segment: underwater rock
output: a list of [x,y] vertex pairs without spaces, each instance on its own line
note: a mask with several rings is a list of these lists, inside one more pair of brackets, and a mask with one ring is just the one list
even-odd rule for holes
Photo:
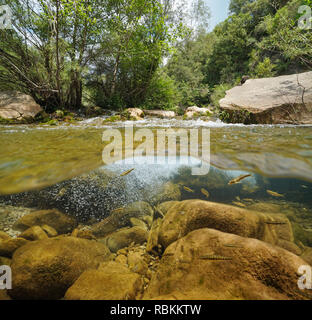
[[142,219],[148,226],[148,228],[151,228],[153,221],[153,217],[151,216],[143,216]]
[[96,238],[93,234],[91,230],[87,229],[74,229],[71,235],[72,237],[76,237],[91,240],[96,240]]
[[147,241],[147,231],[137,226],[136,227],[128,228],[124,228],[117,231],[113,233],[107,237],[103,239],[101,239],[107,246],[111,251],[112,252],[116,252],[120,249],[127,247],[132,243],[138,244],[142,244]]
[[141,252],[136,251],[132,251],[128,253],[128,255],[127,260],[129,269],[133,272],[137,273],[141,275],[145,275],[147,271],[148,267],[147,263],[144,261],[144,257]]
[[8,300],[12,300],[8,294],[7,295],[7,290],[0,290],[0,301]]
[[9,258],[0,256],[0,266],[3,265],[10,265],[11,263],[11,259]]
[[45,231],[49,238],[50,237],[54,237],[58,235],[58,233],[53,227],[46,225],[42,225],[41,228]]
[[306,299],[297,284],[299,266],[307,264],[301,258],[281,248],[273,246],[257,239],[246,238],[231,234],[205,228],[191,232],[171,245],[165,250],[155,275],[152,278],[149,286],[144,295],[143,299],[157,299],[157,297],[170,297],[188,300],[217,300],[240,299],[249,300],[272,299],[276,300],[295,299]]
[[157,194],[152,197],[149,201],[152,205],[157,205],[157,204],[169,201],[177,201],[181,200],[181,193],[179,185],[175,184],[171,182],[167,182],[158,190]]
[[12,238],[5,232],[1,231],[0,231],[0,240],[7,240]]
[[33,241],[34,240],[40,240],[47,239],[48,237],[48,236],[44,230],[39,226],[34,226],[29,228],[22,233],[20,235],[21,238],[25,238],[24,239]]
[[146,216],[153,216],[153,209],[147,202],[139,201],[138,202],[134,202],[125,207],[116,209],[112,211],[111,215],[107,218],[98,223],[91,226],[91,230],[94,235],[98,237],[103,237],[119,229],[124,227],[131,226],[130,218],[140,218]]
[[158,243],[159,231],[161,224],[162,220],[159,218],[155,220],[154,220],[150,231],[148,235],[148,238],[146,247],[146,251],[149,253],[157,253]]
[[27,244],[29,241],[23,238],[10,238],[12,239],[4,240],[0,240],[0,256],[11,257],[12,257],[13,253],[19,248]]
[[131,218],[130,217],[130,222],[132,227],[133,227],[137,226],[143,228],[141,229],[147,230],[148,228],[145,222],[137,218],[133,218],[135,217]]
[[65,297],[66,300],[134,300],[139,293],[143,290],[143,282],[140,275],[132,272],[126,267],[119,263],[110,261],[112,262],[102,263],[97,270],[88,270],[83,273],[67,291]]
[[[194,230],[202,228],[211,228],[225,232],[231,233],[245,237],[256,238],[274,244],[284,245],[286,241],[293,242],[294,238],[289,220],[284,216],[276,214],[267,214],[222,204],[199,200],[188,200],[180,202],[170,209],[159,227],[158,242],[165,248],[173,242]],[[287,245],[288,249],[294,248],[299,249],[294,245]],[[280,238],[284,242],[278,242]]]
[[176,204],[181,203],[178,201],[167,201],[162,203],[161,202],[158,206],[158,209],[161,210],[161,211],[165,216],[169,210],[170,209]]
[[111,254],[107,247],[99,242],[70,237],[58,237],[37,241],[31,242],[21,248],[14,253],[11,265],[13,277],[12,288],[8,294],[15,299],[58,299],[63,297],[66,291],[85,270],[98,267],[99,263],[107,261],[111,258]]
[[77,224],[76,220],[72,217],[66,215],[55,209],[50,210],[42,210],[33,212],[26,215],[19,219],[14,225],[15,229],[23,231],[30,227],[37,225],[40,226],[45,224],[50,226],[56,230],[60,234],[62,234],[70,232],[74,229]]

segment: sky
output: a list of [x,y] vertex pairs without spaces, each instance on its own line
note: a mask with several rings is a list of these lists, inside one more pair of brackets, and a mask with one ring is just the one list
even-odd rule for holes
[[223,21],[227,18],[228,14],[228,8],[230,1],[231,0],[206,0],[207,5],[209,6],[211,11],[211,15],[210,30],[214,30],[212,29],[219,23]]

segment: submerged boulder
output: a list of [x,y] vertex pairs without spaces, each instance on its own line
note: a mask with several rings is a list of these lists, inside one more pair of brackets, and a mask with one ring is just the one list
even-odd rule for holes
[[18,238],[13,238],[5,240],[0,240],[0,256],[8,257],[12,257],[13,253],[19,248],[27,244],[29,241],[23,238],[17,237]]
[[293,243],[294,239],[290,222],[285,216],[278,214],[268,214],[252,211],[218,203],[199,200],[187,200],[175,205],[168,211],[159,228],[158,239],[158,243],[165,248],[178,239],[186,235],[193,230],[204,228],[211,228],[225,232],[251,238],[256,238],[285,248],[299,255],[301,250]]
[[111,215],[105,219],[91,226],[91,230],[94,235],[98,237],[103,237],[121,228],[126,227],[131,225],[130,218],[142,218],[145,216],[153,216],[153,210],[151,206],[146,202],[141,201],[137,201],[130,204],[125,207],[116,209],[112,211]]
[[135,300],[137,295],[143,290],[143,282],[140,275],[131,271],[126,267],[119,263],[111,261],[111,262],[102,263],[97,270],[88,270],[83,273],[67,291],[65,297],[66,300]]
[[294,124],[312,124],[312,72],[305,73],[288,75],[270,78],[256,79],[249,79],[241,86],[234,87],[227,92],[225,98],[220,100],[220,106],[221,110],[227,113],[227,120],[231,122],[239,122],[265,124],[283,124],[287,123]]
[[169,201],[177,201],[181,200],[181,193],[179,185],[175,184],[171,182],[168,182],[164,184],[158,189],[156,194],[154,189],[154,191],[148,199],[149,202],[153,205]]
[[0,92],[0,118],[17,120],[32,119],[40,112],[43,110],[35,101],[32,97],[23,93],[12,91],[6,91],[4,92]]
[[248,300],[275,299],[279,300],[294,299],[303,299],[307,297],[298,288],[297,282],[299,277],[298,272],[299,266],[307,264],[301,258],[283,249],[258,240],[243,237],[210,229],[203,228],[192,232],[170,245],[164,253],[156,273],[152,278],[149,286],[144,295],[144,299],[152,299],[213,300],[243,299]]
[[129,228],[124,228],[117,231],[113,233],[107,237],[101,240],[105,243],[112,252],[116,252],[120,249],[127,247],[132,243],[138,244],[142,244],[147,241],[147,238],[148,234],[146,230],[140,227],[136,226],[135,227]]
[[98,267],[99,263],[107,261],[111,258],[111,253],[105,245],[95,241],[63,236],[30,242],[22,247],[14,253],[11,265],[13,277],[12,288],[9,292],[10,296],[15,299],[58,299],[63,297],[66,291],[85,270]]
[[25,215],[16,222],[13,227],[18,230],[23,231],[29,228],[34,226],[38,226],[47,225],[55,229],[58,233],[62,234],[71,232],[77,224],[76,220],[74,218],[64,214],[56,209],[50,210],[41,210],[30,213]]

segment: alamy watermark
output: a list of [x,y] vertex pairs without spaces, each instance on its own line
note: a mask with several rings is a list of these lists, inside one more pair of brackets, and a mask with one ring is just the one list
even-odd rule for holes
[[[177,164],[192,165],[192,175],[208,175],[210,168],[210,130],[206,128],[200,129],[159,129],[155,130],[144,128],[134,130],[133,126],[127,126],[124,130],[114,129],[106,129],[102,136],[102,142],[109,142],[104,148],[102,154],[102,159],[105,165],[121,161],[125,164],[133,164],[138,163],[137,158],[142,165],[142,158],[146,164],[168,165]],[[195,165],[200,161],[200,166]]]
[[12,11],[9,5],[0,5],[0,30],[3,29],[12,29]]
[[299,6],[298,13],[301,14],[301,15],[298,21],[298,26],[299,28],[304,30],[308,30],[312,29],[312,9],[310,6],[306,5]]
[[0,290],[11,289],[12,289],[12,274],[11,269],[10,267],[6,265],[2,265],[1,267],[0,265]]

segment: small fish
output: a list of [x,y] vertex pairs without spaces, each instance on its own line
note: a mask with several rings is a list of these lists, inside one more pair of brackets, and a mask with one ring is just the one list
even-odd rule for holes
[[278,193],[270,190],[266,190],[267,193],[272,196],[277,197],[284,197],[284,195]]
[[190,193],[194,193],[195,191],[185,186],[183,186],[183,189],[188,192]]
[[274,225],[282,225],[287,224],[287,222],[279,221],[267,221],[264,223]]
[[233,244],[224,244],[225,247],[234,248],[242,248],[242,246]]
[[66,188],[62,188],[56,196],[55,198],[58,198],[63,196],[66,192]]
[[120,177],[126,176],[127,175],[131,173],[134,169],[134,168],[131,169],[126,171],[121,174]]
[[243,208],[247,206],[246,205],[240,202],[237,202],[233,201],[232,203],[235,205]]
[[241,201],[241,200],[239,196],[238,197],[237,195],[236,200]]
[[253,199],[245,198],[244,197],[243,201],[250,202],[254,202],[254,200]]
[[232,180],[227,184],[229,185],[236,184],[243,180],[244,179],[245,179],[252,176],[251,174],[245,174],[247,175],[242,175]]
[[306,189],[309,188],[305,185],[301,185],[301,187]]
[[117,208],[112,211],[111,214],[120,213],[124,211],[124,208],[120,207],[122,208]]
[[232,258],[230,257],[221,256],[217,255],[203,255],[205,256],[200,256],[200,259],[207,260],[232,260]]
[[201,191],[202,194],[206,196],[206,198],[209,198],[210,194],[209,193],[206,189],[202,188]]

